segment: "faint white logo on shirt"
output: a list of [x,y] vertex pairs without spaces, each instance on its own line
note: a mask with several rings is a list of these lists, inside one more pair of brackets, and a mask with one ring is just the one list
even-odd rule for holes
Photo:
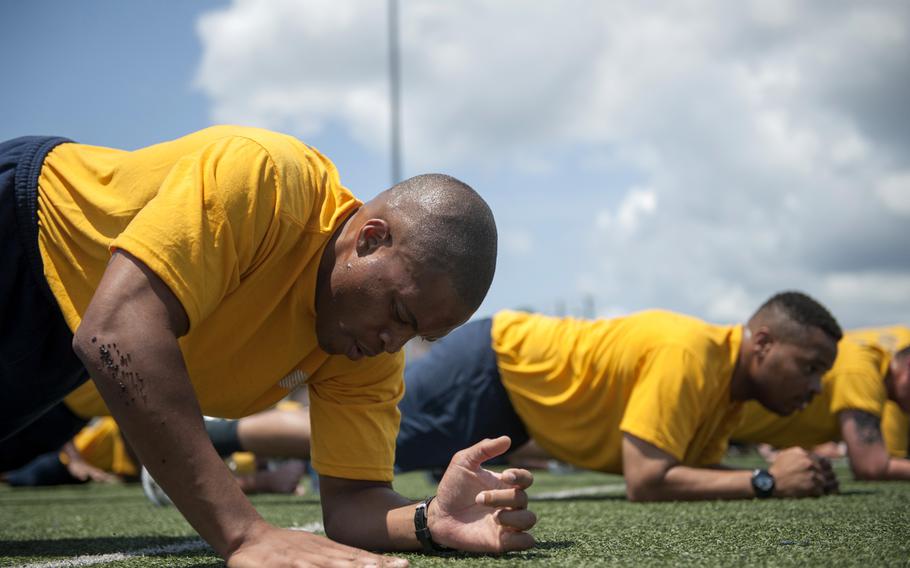
[[303,385],[308,379],[310,376],[299,369],[295,369],[290,373],[278,382],[278,385],[287,390],[291,391]]

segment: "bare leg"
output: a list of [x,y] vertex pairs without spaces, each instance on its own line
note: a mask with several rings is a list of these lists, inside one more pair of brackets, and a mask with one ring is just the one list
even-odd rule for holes
[[298,484],[306,469],[304,463],[298,460],[292,460],[281,464],[277,468],[260,470],[252,474],[237,476],[236,480],[246,494],[258,493],[275,493],[304,495],[305,487]]
[[308,408],[304,407],[294,411],[278,410],[270,410],[240,419],[237,432],[241,447],[246,451],[252,452],[259,456],[295,458],[308,460],[310,456],[310,425]]
[[513,467],[522,467],[530,469],[548,469],[550,461],[554,459],[532,439],[525,444],[508,455],[508,462]]

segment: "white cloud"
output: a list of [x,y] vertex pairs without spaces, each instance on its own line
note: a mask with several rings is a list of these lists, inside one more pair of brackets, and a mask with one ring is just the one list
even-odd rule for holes
[[910,217],[910,171],[888,176],[881,179],[876,189],[876,193],[889,210],[901,215]]
[[638,231],[643,218],[652,214],[657,208],[658,201],[656,193],[650,188],[634,187],[626,193],[615,214],[606,209],[599,211],[596,216],[595,221],[598,228],[606,230],[614,229],[619,236],[628,236]]
[[[910,80],[910,5],[899,0],[870,3],[787,2],[783,0],[663,2],[649,3],[573,0],[557,3],[413,0],[401,3],[405,165],[413,171],[453,170],[521,183],[496,211],[501,226],[515,226],[534,214],[540,221],[572,206],[574,223],[540,237],[503,231],[503,249],[511,254],[534,254],[536,264],[559,266],[564,281],[548,280],[541,299],[576,293],[574,274],[584,274],[598,282],[598,305],[638,307],[662,306],[720,319],[745,313],[779,288],[800,288],[828,299],[850,317],[846,324],[868,324],[890,316],[907,302],[890,294],[893,281],[868,274],[890,274],[900,282],[910,274],[907,225],[910,160]],[[196,82],[211,98],[216,120],[250,122],[310,137],[336,127],[373,152],[385,153],[387,122],[385,3],[350,0],[238,0],[199,23],[204,53]],[[493,293],[491,301],[508,306],[515,289]],[[496,277],[509,282],[538,282],[501,272]],[[845,281],[864,293],[844,295]],[[508,271],[531,269],[518,263]]]

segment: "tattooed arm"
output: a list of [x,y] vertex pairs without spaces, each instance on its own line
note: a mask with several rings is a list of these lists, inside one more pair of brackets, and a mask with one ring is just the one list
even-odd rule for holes
[[845,410],[838,414],[842,436],[846,445],[852,471],[857,480],[910,480],[910,460],[893,458],[889,455],[882,435],[880,418],[872,414],[858,410]]

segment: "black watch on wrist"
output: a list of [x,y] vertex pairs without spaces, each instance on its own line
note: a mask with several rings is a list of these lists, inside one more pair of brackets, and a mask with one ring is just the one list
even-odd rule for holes
[[765,469],[755,469],[752,474],[751,481],[752,487],[756,497],[762,499],[771,497],[775,486],[775,478]]
[[417,505],[414,516],[415,534],[422,547],[424,552],[429,553],[441,552],[449,549],[434,542],[428,526],[428,508],[435,495],[424,500]]

